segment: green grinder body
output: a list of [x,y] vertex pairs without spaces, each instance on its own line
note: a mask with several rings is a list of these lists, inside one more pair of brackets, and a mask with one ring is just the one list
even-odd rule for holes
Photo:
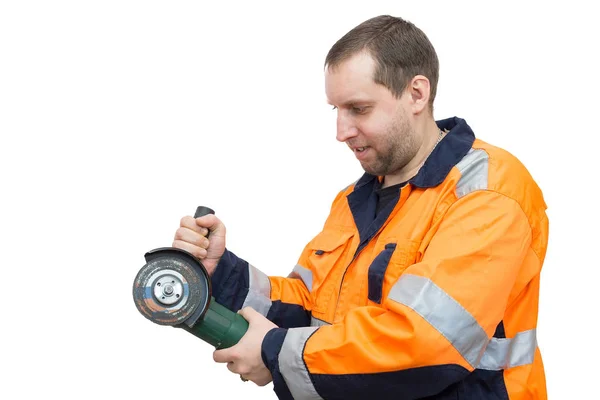
[[248,322],[240,315],[219,304],[218,304],[212,296],[208,308],[201,319],[200,319],[191,327],[185,324],[180,325],[183,329],[214,346],[217,350],[230,347],[236,344],[244,335],[248,328]]

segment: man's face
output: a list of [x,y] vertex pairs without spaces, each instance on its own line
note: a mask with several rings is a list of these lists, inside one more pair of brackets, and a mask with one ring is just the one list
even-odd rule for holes
[[327,68],[325,75],[326,94],[329,103],[337,108],[337,140],[346,143],[353,152],[364,170],[372,175],[385,176],[401,170],[415,156],[420,144],[409,118],[407,92],[399,100],[385,87],[374,82],[373,77],[375,63],[369,54],[359,53],[332,69]]

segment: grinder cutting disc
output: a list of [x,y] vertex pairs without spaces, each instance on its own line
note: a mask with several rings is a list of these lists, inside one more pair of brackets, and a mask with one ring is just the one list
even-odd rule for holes
[[153,322],[162,325],[174,326],[185,322],[191,327],[202,315],[206,310],[211,293],[210,281],[206,272],[199,262],[190,254],[182,250],[170,248],[162,248],[151,251],[145,255],[147,263],[138,273],[134,281],[133,290],[134,301],[140,313]]

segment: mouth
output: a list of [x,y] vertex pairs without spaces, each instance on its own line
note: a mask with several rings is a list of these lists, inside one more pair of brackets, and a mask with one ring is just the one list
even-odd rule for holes
[[356,158],[360,160],[364,158],[369,151],[370,147],[368,146],[364,146],[360,147],[351,147],[351,149],[355,155]]
[[348,144],[348,147],[354,152],[362,152],[369,148],[369,146],[356,146]]

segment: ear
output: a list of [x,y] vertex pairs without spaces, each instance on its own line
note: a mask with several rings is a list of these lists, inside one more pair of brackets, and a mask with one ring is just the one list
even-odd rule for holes
[[427,77],[420,75],[416,75],[409,83],[407,89],[410,95],[410,106],[413,114],[419,114],[428,109],[428,105],[430,96],[430,83]]

